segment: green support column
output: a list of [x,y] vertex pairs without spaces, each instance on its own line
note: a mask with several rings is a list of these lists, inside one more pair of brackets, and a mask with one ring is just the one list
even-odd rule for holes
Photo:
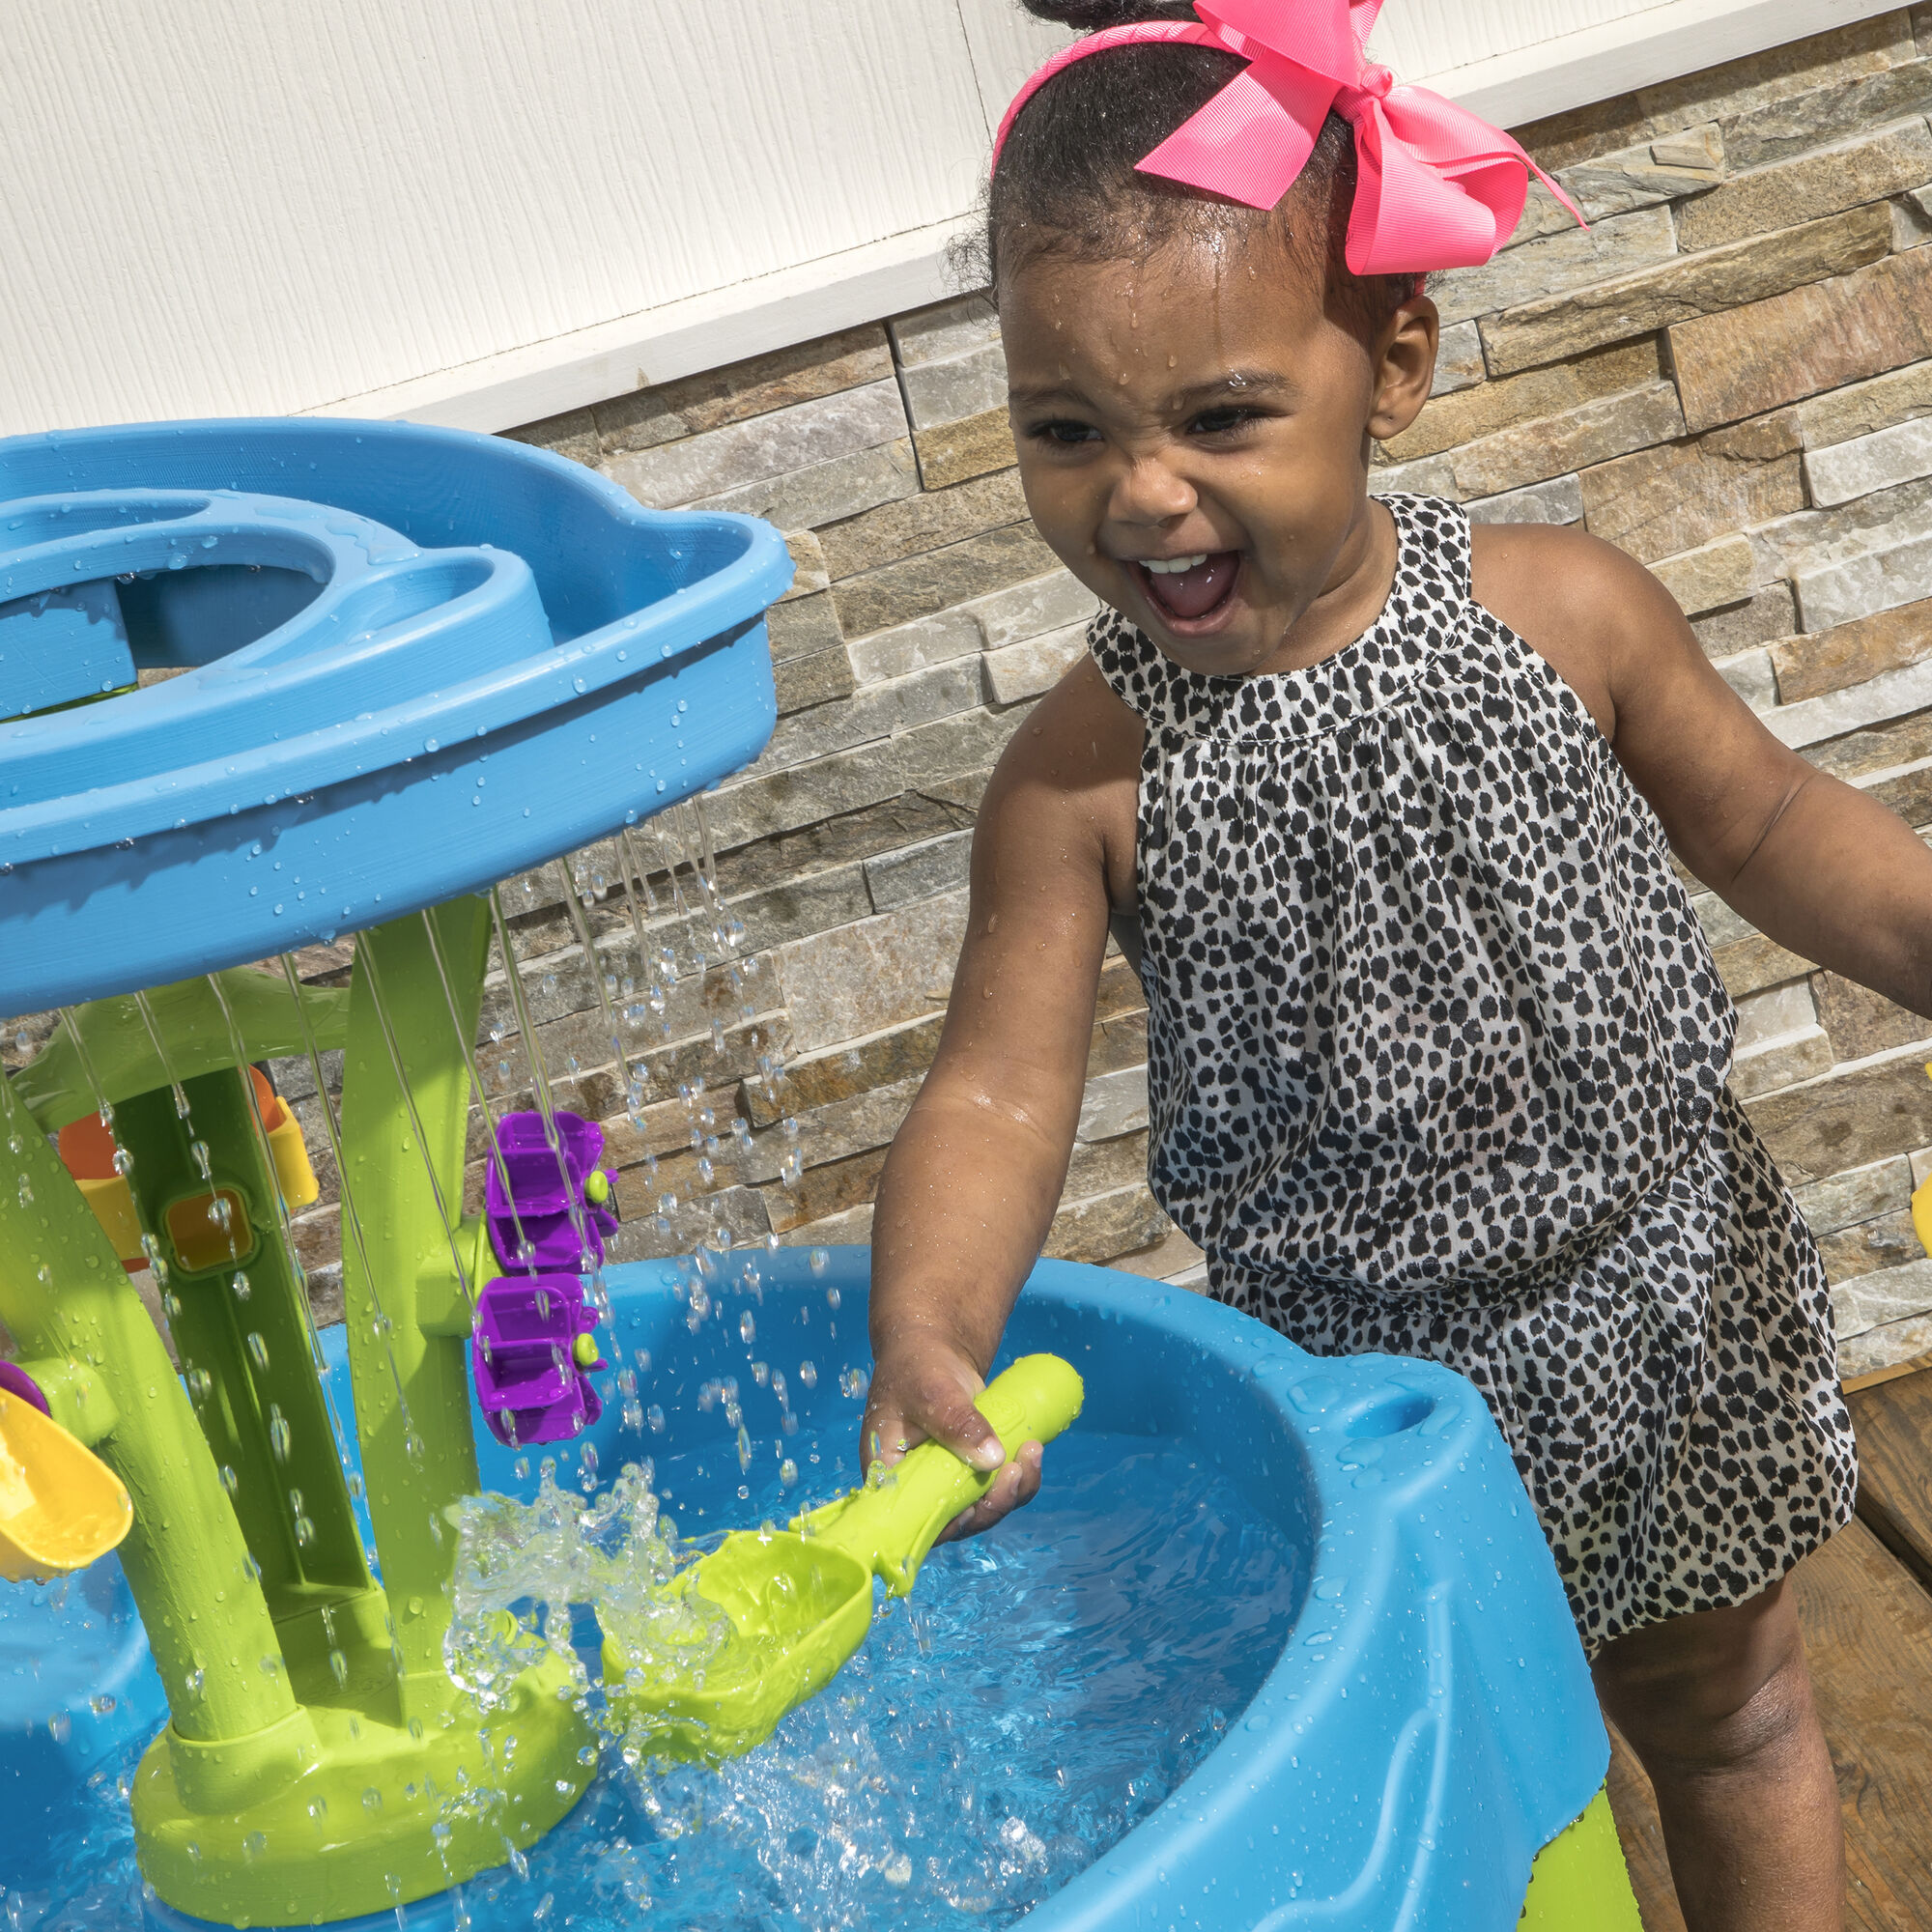
[[[48,1140],[0,1078],[0,1121],[11,1163],[0,1195],[0,1315],[27,1359],[38,1365],[71,1363],[85,1368],[115,1410],[110,1428],[97,1437],[99,1452],[125,1484],[133,1502],[134,1524],[120,1553],[168,1696],[173,1719],[166,1741],[185,1793],[213,1805],[288,1781],[314,1748],[314,1734],[293,1694],[263,1592],[249,1571],[249,1553],[212,1456],[147,1310]],[[224,1747],[244,1739],[260,1747],[237,1754]]]
[[[425,1321],[447,1329],[450,1246],[404,1094],[397,1081],[369,975],[358,965],[353,983],[341,1115],[345,1187],[355,1203],[363,1242],[359,1253],[345,1211],[342,1246],[346,1319],[368,1499],[404,1673],[404,1711],[428,1719],[448,1701],[441,1655],[456,1544],[443,1511],[477,1487],[466,1338],[425,1331]],[[358,936],[358,957],[373,953],[389,1021],[447,1211],[460,1216],[470,1093],[465,1052],[477,1024],[490,930],[487,900],[465,897],[432,913],[466,1040],[458,1040],[423,922],[413,915]]]

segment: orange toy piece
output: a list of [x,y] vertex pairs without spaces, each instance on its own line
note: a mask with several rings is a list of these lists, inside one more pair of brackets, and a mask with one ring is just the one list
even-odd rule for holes
[[[59,1131],[59,1155],[114,1245],[126,1270],[133,1274],[148,1265],[128,1183],[115,1168],[116,1142],[99,1113],[79,1118]],[[292,1210],[315,1203],[320,1188],[307,1155],[298,1122],[260,1069],[250,1065],[249,1072],[283,1200]],[[170,1235],[185,1255],[201,1245],[197,1230],[202,1222],[215,1230],[212,1194],[180,1201],[169,1209]],[[229,1222],[221,1222],[219,1248],[227,1250]],[[228,1195],[231,1215],[239,1209],[239,1200]]]

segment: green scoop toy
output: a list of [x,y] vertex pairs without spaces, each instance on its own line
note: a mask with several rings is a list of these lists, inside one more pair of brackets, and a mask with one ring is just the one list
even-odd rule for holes
[[[611,1706],[647,1755],[715,1763],[755,1748],[790,1710],[824,1688],[864,1640],[871,1620],[875,1574],[899,1597],[908,1593],[932,1544],[952,1520],[985,1494],[999,1471],[979,1471],[934,1440],[916,1445],[882,1480],[794,1520],[788,1531],[738,1531],[666,1586],[661,1601],[696,1611],[683,1628],[605,1609],[604,1678]],[[1025,1442],[1052,1440],[1078,1415],[1084,1399],[1081,1378],[1065,1361],[1037,1353],[1016,1361],[977,1398],[977,1406],[998,1435],[1009,1461]],[[718,1612],[729,1621],[728,1634],[717,1644]]]

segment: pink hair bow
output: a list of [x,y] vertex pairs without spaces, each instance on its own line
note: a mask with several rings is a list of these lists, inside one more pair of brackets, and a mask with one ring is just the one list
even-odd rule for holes
[[1150,20],[1089,35],[1047,62],[1026,82],[1008,109],[995,141],[994,163],[1019,111],[1039,86],[1070,62],[1117,45],[1164,42],[1218,47],[1246,59],[1247,68],[1137,165],[1141,170],[1263,210],[1274,208],[1300,175],[1330,110],[1349,120],[1354,131],[1359,178],[1345,244],[1348,267],[1356,274],[1415,273],[1486,263],[1511,236],[1520,216],[1532,171],[1581,223],[1576,205],[1511,136],[1426,88],[1396,84],[1390,71],[1367,59],[1365,45],[1383,0],[1194,0],[1202,24]]

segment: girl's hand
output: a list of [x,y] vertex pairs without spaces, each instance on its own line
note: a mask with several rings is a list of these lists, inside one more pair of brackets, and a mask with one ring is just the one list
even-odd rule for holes
[[987,1494],[953,1520],[938,1540],[942,1542],[982,1531],[1038,1492],[1042,1455],[1039,1443],[1024,1444],[1015,1460],[1007,1463],[999,1438],[973,1403],[985,1384],[971,1355],[961,1346],[936,1335],[923,1334],[896,1342],[875,1364],[862,1433],[862,1463],[868,1469],[875,1460],[890,1466],[920,1441],[934,1438],[979,1470],[1000,1469]]

